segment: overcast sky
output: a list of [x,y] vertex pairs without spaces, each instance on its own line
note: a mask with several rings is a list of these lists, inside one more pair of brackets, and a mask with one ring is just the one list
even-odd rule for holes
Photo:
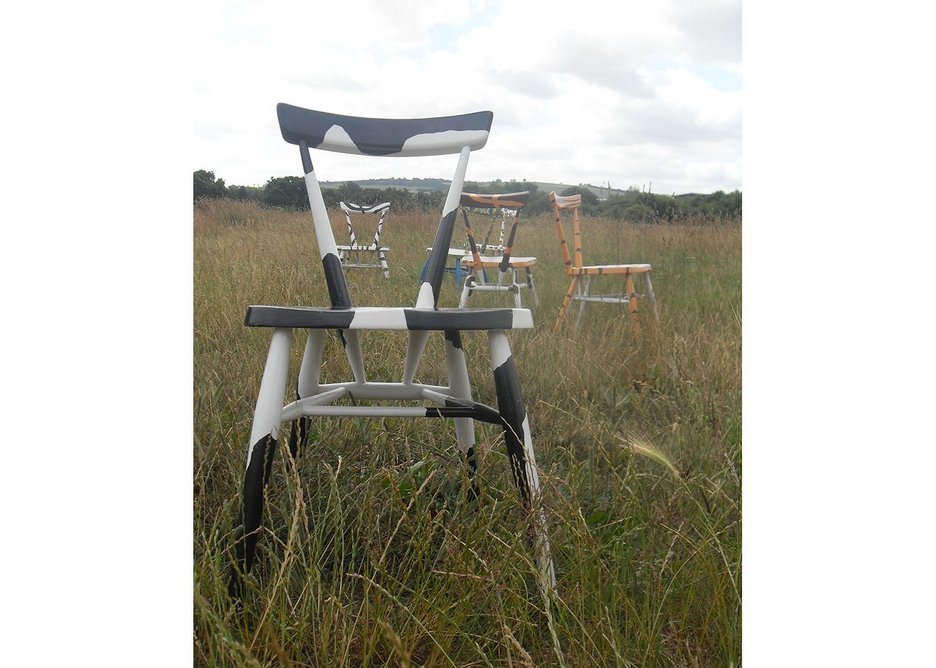
[[[350,115],[405,118],[493,110],[494,122],[487,147],[471,156],[468,180],[510,179],[644,188],[663,194],[741,189],[741,0],[654,1],[592,0],[556,3],[539,0],[344,0],[332,3],[285,0],[258,2],[245,1],[208,4],[198,22],[197,52],[203,75],[195,80],[193,169],[210,169],[229,185],[263,185],[270,177],[302,174],[297,150],[280,137],[274,107],[279,102]],[[454,163],[449,156],[417,159],[359,158],[314,151],[313,161],[322,180],[392,177],[450,177]]]

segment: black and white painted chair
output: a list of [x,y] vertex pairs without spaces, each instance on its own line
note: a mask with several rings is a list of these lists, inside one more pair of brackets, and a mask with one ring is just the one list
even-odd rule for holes
[[[346,224],[351,244],[345,245],[337,245],[340,260],[344,268],[375,268],[382,269],[384,278],[389,279],[389,271],[386,254],[391,248],[379,245],[385,218],[390,206],[390,202],[384,202],[370,207],[342,201],[338,204],[345,214]],[[352,222],[352,214],[366,215],[371,214],[379,216],[372,242],[367,245],[358,242]],[[376,254],[376,259],[371,259],[371,254]]]
[[[471,254],[460,260],[468,274],[463,287],[460,302],[460,307],[468,307],[473,292],[505,292],[514,294],[515,307],[521,308],[520,288],[529,288],[536,305],[538,301],[533,280],[533,270],[538,258],[530,256],[513,256],[513,250],[522,208],[526,205],[530,195],[529,191],[515,193],[491,194],[462,193],[460,205],[466,228]],[[469,211],[482,211],[491,213],[491,227],[480,247],[475,239],[474,232],[470,222]],[[489,245],[488,239],[498,218],[500,222],[500,236],[497,244]],[[497,270],[497,282],[488,281],[487,269]],[[521,269],[525,270],[525,281],[517,282],[517,272]],[[513,219],[506,241],[504,237],[507,219]]]
[[[231,583],[231,594],[237,596],[254,558],[262,521],[264,484],[270,479],[272,456],[283,435],[283,424],[292,423],[288,446],[293,456],[298,455],[311,419],[335,416],[454,418],[457,444],[472,472],[476,466],[474,420],[501,426],[512,472],[523,506],[534,511],[535,543],[540,586],[549,592],[556,586],[542,506],[537,503],[540,491],[530,427],[506,330],[534,327],[530,310],[513,308],[487,309],[437,308],[440,290],[470,153],[485,146],[494,115],[487,111],[447,117],[412,119],[386,119],[351,117],[280,104],[276,107],[283,139],[298,147],[331,306],[248,306],[245,326],[272,328],[272,339],[261,381],[247,453],[243,494],[242,531],[235,545],[236,561]],[[425,282],[420,283],[414,307],[354,307],[310,154],[310,149],[374,156],[458,155],[458,160],[432,246]],[[359,335],[362,330],[394,330],[407,333],[408,344],[400,382],[379,382],[368,379]],[[462,331],[486,331],[489,342],[497,409],[474,401],[462,341]],[[448,385],[428,385],[413,380],[431,332],[443,333]],[[320,383],[326,329],[338,331],[354,379],[344,382]],[[284,404],[289,374],[289,350],[294,329],[308,331],[294,400]],[[368,403],[383,400],[421,402],[416,407]],[[356,405],[334,405],[340,399],[353,400]]]

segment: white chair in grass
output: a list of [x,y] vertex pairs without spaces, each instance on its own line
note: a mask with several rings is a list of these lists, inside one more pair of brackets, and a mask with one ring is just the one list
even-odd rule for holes
[[[634,274],[643,276],[647,296],[651,304],[655,319],[659,319],[650,274],[652,265],[645,264],[584,265],[581,233],[578,210],[582,202],[580,194],[560,196],[550,191],[549,196],[567,275],[571,280],[553,329],[553,335],[557,334],[571,301],[581,302],[576,324],[578,329],[587,303],[605,303],[627,305],[631,314],[632,328],[635,333],[639,331],[638,299],[633,280]],[[615,294],[591,294],[592,281],[595,276],[620,276],[624,278],[624,292]],[[561,211],[571,211],[574,252],[571,257],[563,231]]]
[[[531,192],[524,191],[515,193],[491,194],[462,193],[460,205],[467,232],[470,254],[461,259],[462,266],[467,273],[460,300],[460,307],[467,307],[473,292],[505,292],[514,294],[515,307],[521,308],[520,288],[529,288],[533,297],[534,305],[538,303],[532,271],[537,259],[531,256],[513,256],[513,246],[515,242],[521,211],[528,201]],[[471,212],[481,215],[487,214],[491,216],[491,224],[486,237],[479,248],[470,222]],[[500,222],[500,236],[497,244],[488,244],[488,239],[498,218]],[[487,273],[488,269],[497,271],[497,283],[489,281]],[[504,237],[507,219],[513,220],[506,241]],[[517,272],[521,269],[526,270],[523,282],[517,282]]]
[[[291,424],[287,447],[297,457],[309,432],[309,421],[333,417],[407,417],[429,419],[454,418],[457,444],[472,474],[476,468],[474,420],[502,427],[510,468],[524,508],[534,511],[535,549],[540,587],[552,592],[556,582],[548,542],[529,422],[507,331],[534,327],[530,310],[515,308],[481,309],[441,308],[437,306],[470,152],[484,147],[494,115],[488,111],[446,117],[411,119],[384,119],[355,117],[310,110],[281,103],[276,108],[284,141],[298,146],[330,305],[318,306],[248,306],[245,326],[272,328],[272,338],[262,377],[247,450],[240,533],[235,544],[235,558],[230,588],[232,596],[239,596],[254,558],[263,518],[264,484],[270,479],[272,459],[286,424]],[[312,160],[310,148],[366,156],[409,156],[458,155],[457,164],[435,235],[424,281],[419,286],[414,307],[354,307]],[[407,337],[407,350],[396,382],[368,378],[360,337],[367,330],[392,330]],[[464,331],[487,332],[497,408],[474,400],[461,336]],[[415,381],[422,354],[432,332],[438,332],[445,351],[448,384],[432,385]],[[350,368],[350,381],[322,383],[320,375],[327,329],[337,331]],[[290,343],[295,330],[307,332],[294,398],[284,404],[289,380]],[[380,401],[418,401],[416,406],[384,405]],[[354,405],[335,405],[340,400],[352,401]]]
[[[341,201],[339,205],[345,215],[350,244],[346,245],[337,245],[339,259],[344,268],[373,268],[382,269],[384,278],[389,279],[389,271],[386,254],[391,248],[379,245],[385,218],[390,206],[390,202],[385,202],[372,206],[364,206],[348,202]],[[358,242],[352,222],[352,213],[363,216],[370,215],[379,215],[372,242],[367,245]],[[372,253],[377,258],[372,258]]]

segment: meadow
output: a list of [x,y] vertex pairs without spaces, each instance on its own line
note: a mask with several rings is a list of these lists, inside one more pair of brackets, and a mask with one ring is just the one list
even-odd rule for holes
[[[638,225],[597,218],[582,218],[587,263],[651,262],[660,323],[641,302],[641,331],[635,335],[624,307],[591,304],[577,332],[572,311],[556,337],[551,332],[567,283],[552,218],[545,215],[522,220],[514,253],[539,257],[535,273],[539,305],[524,291],[524,306],[532,308],[536,328],[510,333],[533,436],[559,591],[549,606],[536,587],[535,555],[525,536],[531,527],[509,474],[502,434],[490,425],[477,424],[481,497],[469,503],[467,476],[450,420],[331,418],[317,421],[296,467],[287,467],[285,447],[278,451],[269,485],[258,555],[241,607],[231,603],[226,591],[252,414],[271,331],[242,326],[247,304],[327,305],[328,300],[309,212],[290,212],[227,199],[197,204],[194,213],[194,527],[194,663],[203,666],[727,666],[741,663],[741,224]],[[378,270],[348,270],[355,306],[414,304],[418,276],[439,215],[389,212],[384,230],[391,277],[385,281]],[[373,332],[362,336],[370,379],[400,380],[406,333]],[[486,335],[465,334],[475,400],[496,406]],[[432,337],[416,377],[425,382],[443,382],[445,371],[442,334]],[[326,346],[322,381],[346,380],[348,365],[336,336]],[[456,306],[460,290],[446,276],[440,306]],[[472,305],[512,305],[507,295],[479,294]],[[297,332],[293,345],[293,382],[305,340]],[[338,243],[346,236],[342,215],[331,215]]]

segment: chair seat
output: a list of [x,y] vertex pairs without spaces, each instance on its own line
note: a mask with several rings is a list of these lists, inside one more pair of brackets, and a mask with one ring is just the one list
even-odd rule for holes
[[[471,251],[465,249],[459,248],[449,248],[448,255],[454,257],[462,257],[468,255],[470,255]],[[433,250],[432,247],[427,247],[425,251],[430,252]]]
[[[537,261],[537,257],[511,257],[508,264],[512,267],[527,267],[535,265]],[[502,257],[498,256],[480,256],[481,267],[486,268],[497,268],[501,265]],[[469,255],[461,259],[462,264],[468,266],[474,266],[475,262],[473,257]]]
[[648,264],[621,264],[619,265],[597,265],[578,267],[567,267],[566,273],[569,275],[591,275],[614,274],[629,274],[642,273],[651,271],[652,265]]
[[395,307],[361,307],[346,309],[334,309],[323,307],[275,306],[253,305],[247,308],[245,325],[251,327],[302,328],[312,329],[393,330],[491,330],[526,329],[534,327],[530,309],[516,308],[482,309],[442,309]]

